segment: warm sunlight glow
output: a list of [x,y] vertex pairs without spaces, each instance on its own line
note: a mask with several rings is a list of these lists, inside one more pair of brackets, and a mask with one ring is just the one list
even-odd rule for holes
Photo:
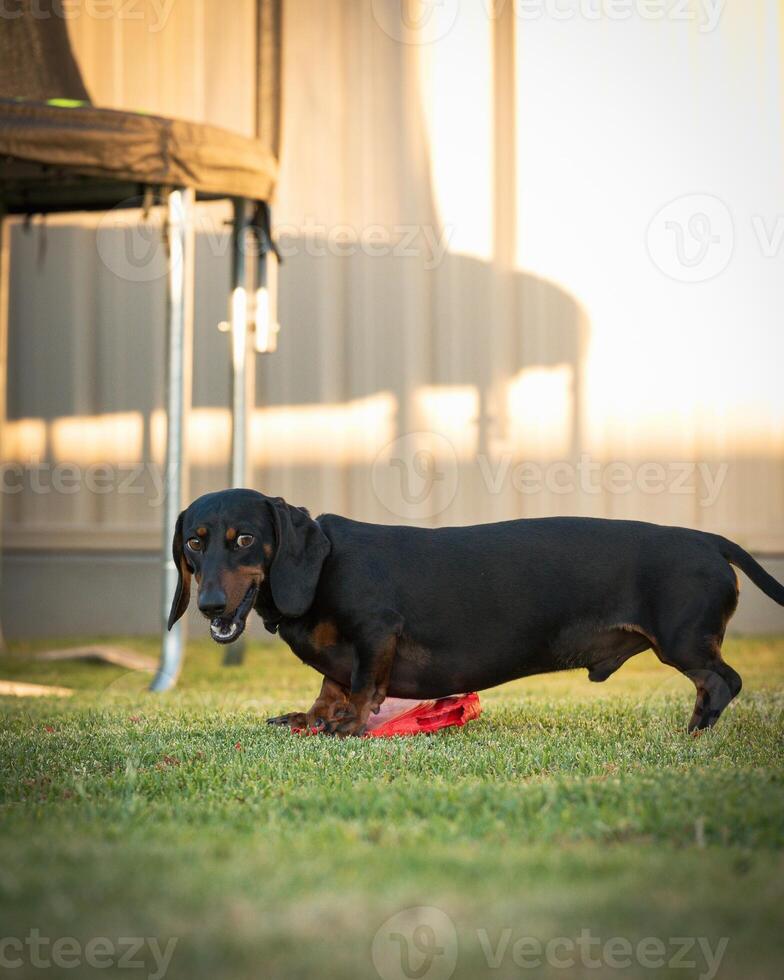
[[[576,16],[563,22],[547,16],[525,23],[517,35],[518,161],[518,269],[556,283],[586,309],[589,348],[584,366],[583,429],[590,452],[610,458],[661,453],[670,458],[699,458],[708,449],[746,454],[781,452],[784,427],[784,335],[780,321],[784,303],[782,189],[784,166],[781,53],[771,29],[777,15],[740,3],[720,5],[718,23],[707,23],[708,5],[691,25],[667,18],[657,24],[635,15],[621,23]],[[547,321],[534,326],[546,332]]]
[[254,410],[251,425],[250,445],[252,465],[264,466],[370,463],[382,446],[394,437],[394,425],[397,403],[393,395],[383,392],[373,396],[344,403],[272,407]]
[[165,411],[161,409],[155,409],[150,416],[150,436],[151,454],[152,458],[157,464],[162,465],[165,457],[167,429],[167,420]]
[[444,437],[449,441],[458,459],[469,460],[473,458],[477,450],[479,403],[479,393],[474,385],[457,385],[455,386],[423,386],[414,393],[415,408],[417,415],[417,427],[425,431],[434,432]]
[[[429,146],[432,191],[438,219],[448,233],[450,252],[489,260],[492,256],[493,228],[492,195],[493,151],[493,99],[492,18],[488,17],[485,3],[465,3],[460,6],[460,15],[442,37],[436,25],[437,43],[423,45],[419,48],[423,111]],[[454,19],[451,4],[431,4],[428,13],[431,19]]]
[[224,408],[198,408],[190,411],[188,423],[188,457],[191,464],[197,466],[216,466],[228,463],[231,437],[231,416],[229,410]]
[[10,462],[26,464],[32,464],[39,461],[45,457],[47,442],[47,433],[46,422],[42,419],[32,418],[9,421],[5,424],[2,442],[3,462]]
[[91,416],[76,416],[59,418],[52,422],[50,428],[51,455],[54,461],[88,465],[94,463],[113,463],[123,465],[138,463],[142,460],[143,438],[143,416],[139,411]]
[[[372,462],[376,455],[395,435],[397,400],[392,394],[382,392],[377,395],[344,403],[256,408],[251,415],[250,448],[252,463],[258,466],[289,465],[356,464]],[[53,421],[49,427],[54,461],[80,464],[101,463],[125,465],[142,461],[143,425],[141,413],[127,413],[87,417],[64,417]],[[195,466],[218,466],[228,463],[231,431],[231,416],[228,408],[194,408],[187,418],[188,461]],[[25,419],[10,423],[6,430],[5,455],[8,461],[27,463],[38,462],[46,455],[47,423],[41,419]],[[160,465],[163,461],[167,428],[165,412],[157,410],[150,415],[150,441],[152,458]]]
[[572,372],[569,365],[560,365],[552,368],[534,368],[524,369],[509,383],[507,391],[507,448],[519,457],[537,460],[567,458],[570,447],[571,433],[570,429],[573,409]]

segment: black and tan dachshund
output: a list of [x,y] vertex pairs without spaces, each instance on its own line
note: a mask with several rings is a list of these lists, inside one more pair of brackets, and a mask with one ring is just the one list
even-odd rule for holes
[[271,632],[278,632],[299,658],[325,676],[321,692],[310,710],[270,719],[273,724],[315,727],[328,734],[359,735],[386,696],[427,699],[489,688],[524,675],[587,667],[591,681],[604,681],[632,656],[651,647],[661,661],[689,676],[698,691],[689,731],[710,727],[741,688],[741,678],[720,656],[725,628],[738,603],[738,580],[729,563],[740,567],[763,592],[784,606],[784,588],[738,545],[715,534],[638,522],[580,518],[523,519],[477,526],[430,529],[362,523],[329,513],[313,520],[306,510],[251,490],[230,490],[201,496],[179,516],[172,551],[180,576],[170,615],[169,628],[182,616],[189,602],[191,575],[197,577],[199,610],[209,619],[212,638],[223,644],[239,638],[252,608]]

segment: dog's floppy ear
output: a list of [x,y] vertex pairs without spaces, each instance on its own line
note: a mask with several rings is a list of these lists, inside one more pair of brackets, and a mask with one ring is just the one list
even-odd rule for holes
[[273,517],[277,541],[277,549],[270,568],[270,586],[275,607],[286,617],[296,617],[302,615],[312,603],[323,563],[331,549],[331,543],[319,526],[309,515],[306,509],[290,506],[281,498],[272,498],[268,501]]
[[178,572],[178,582],[168,619],[168,630],[172,629],[173,625],[177,622],[187,609],[190,600],[191,580],[192,571],[185,558],[183,544],[183,528],[184,510],[179,516],[176,523],[172,544],[172,552],[174,563]]

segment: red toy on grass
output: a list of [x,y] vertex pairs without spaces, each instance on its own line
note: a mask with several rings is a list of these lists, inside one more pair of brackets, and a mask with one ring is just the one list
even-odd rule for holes
[[[478,694],[470,693],[432,700],[418,700],[395,698],[388,698],[382,703],[379,713],[371,716],[364,737],[389,737],[399,735],[414,735],[431,732],[450,727],[460,727],[482,714]],[[317,730],[313,730],[310,734],[315,734]]]
[[481,710],[478,693],[470,693],[433,700],[420,701],[407,699],[387,698],[382,704],[378,715],[371,715],[365,737],[387,737],[397,735],[415,735],[455,726],[463,726],[467,722],[479,717]]

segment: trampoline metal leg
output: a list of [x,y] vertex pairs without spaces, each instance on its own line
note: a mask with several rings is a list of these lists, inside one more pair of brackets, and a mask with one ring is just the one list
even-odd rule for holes
[[[248,434],[253,385],[253,362],[248,358],[249,342],[248,305],[248,267],[246,249],[250,202],[245,199],[235,199],[231,249],[232,257],[230,312],[231,346],[231,460],[230,485],[234,488],[246,487],[248,483]],[[244,641],[240,640],[226,647],[223,664],[227,666],[238,665],[244,661]]]
[[234,202],[234,217],[232,235],[232,268],[230,321],[231,337],[231,393],[232,409],[230,482],[232,487],[245,487],[247,483],[248,432],[252,383],[252,361],[248,359],[249,341],[248,304],[248,266],[246,252],[247,233],[249,218],[249,201],[237,198]]
[[[0,210],[0,463],[5,460],[4,434],[6,425],[8,364],[7,364],[10,291],[10,222],[1,208]],[[2,580],[2,496],[0,492],[0,583]],[[0,622],[0,649],[4,649],[4,642],[1,619]]]
[[181,619],[169,633],[166,628],[169,607],[177,585],[178,572],[171,554],[171,544],[178,515],[184,503],[187,481],[185,437],[191,398],[191,379],[195,243],[193,225],[194,192],[190,189],[179,189],[168,192],[168,264],[166,350],[166,388],[167,434],[164,481],[165,491],[163,528],[162,621],[162,642],[160,663],[150,689],[158,692],[167,690],[175,685],[181,668],[185,639],[185,618]]

